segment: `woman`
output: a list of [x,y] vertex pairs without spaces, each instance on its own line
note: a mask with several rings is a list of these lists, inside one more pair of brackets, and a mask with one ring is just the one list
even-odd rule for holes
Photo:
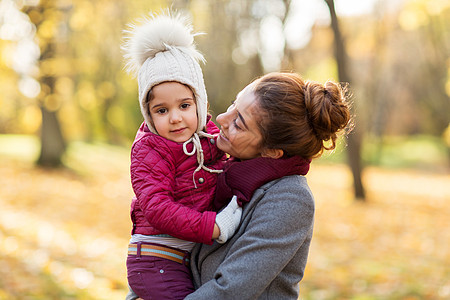
[[224,172],[219,176],[215,202],[216,207],[223,206],[233,195],[237,195],[239,203],[243,206],[241,223],[235,235],[225,244],[215,243],[211,245],[198,244],[192,253],[191,266],[197,290],[185,299],[297,299],[299,295],[299,283],[303,277],[313,230],[314,200],[305,178],[311,159],[319,157],[324,150],[334,149],[338,133],[348,127],[350,120],[350,109],[340,85],[328,81],[325,85],[303,80],[299,75],[291,73],[271,73],[258,79],[243,89],[226,113],[217,116],[217,121],[222,127],[217,142],[218,147],[236,159],[227,163]]

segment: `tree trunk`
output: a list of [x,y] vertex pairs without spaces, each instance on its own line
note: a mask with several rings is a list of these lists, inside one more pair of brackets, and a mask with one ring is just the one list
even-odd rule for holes
[[[55,94],[55,76],[46,76],[40,78],[40,85],[47,87],[46,92],[42,97],[40,107],[42,113],[41,136],[40,134],[41,144],[41,149],[40,156],[37,162],[40,165],[46,167],[56,167],[61,165],[62,163],[61,159],[65,151],[66,145],[61,130],[60,122],[59,122],[57,114],[58,110],[51,109],[50,111],[46,106],[45,97]],[[46,59],[53,57],[55,45],[51,42],[47,44],[45,49],[41,55],[40,62]]]
[[42,117],[41,134],[41,149],[40,156],[38,160],[38,164],[42,166],[49,167],[56,167],[62,165],[61,158],[65,151],[65,143],[61,131],[59,122],[55,111],[51,111],[47,110],[44,106],[41,106]]
[[[358,126],[355,126],[353,132],[348,135],[348,145],[347,150],[348,162],[352,172],[354,183],[354,194],[356,199],[364,201],[365,199],[365,192],[361,178],[362,171],[361,156],[361,134],[359,134]],[[344,42],[340,31],[337,17],[334,4],[334,0],[325,0],[330,12],[332,29],[334,34],[335,54],[336,62],[337,60],[339,82],[351,82],[348,72],[348,57],[345,48]]]
[[[56,75],[49,73],[43,73],[38,79],[41,86],[41,93],[38,100],[40,101],[39,105],[42,113],[41,136],[40,134],[41,144],[41,149],[39,158],[36,164],[47,167],[54,167],[62,165],[61,159],[65,151],[66,145],[61,130],[60,124],[57,115],[59,108],[58,103],[51,103],[59,100],[48,97],[55,97],[55,87]],[[53,59],[56,53],[57,44],[55,36],[40,39],[39,43],[41,52],[38,63],[40,68],[44,62]],[[36,6],[27,6],[23,9],[28,15],[33,11],[39,15],[44,15],[46,11],[50,11],[55,9],[55,1],[45,1]],[[38,32],[42,23],[45,18],[29,18],[35,20],[36,32]]]

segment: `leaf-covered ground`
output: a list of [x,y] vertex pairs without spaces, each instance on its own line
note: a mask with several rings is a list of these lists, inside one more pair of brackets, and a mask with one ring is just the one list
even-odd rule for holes
[[[66,160],[69,169],[52,170],[35,168],[29,160],[0,154],[0,299],[124,299],[127,290],[125,265],[126,251],[130,230],[129,205],[132,194],[129,181],[127,151],[105,146],[84,146],[73,146]],[[346,166],[314,165],[307,177],[316,198],[316,219],[314,235],[305,277],[300,286],[302,299],[450,299],[450,175],[371,168],[367,169],[364,175],[368,196],[367,203],[357,203],[352,199],[350,174]]]

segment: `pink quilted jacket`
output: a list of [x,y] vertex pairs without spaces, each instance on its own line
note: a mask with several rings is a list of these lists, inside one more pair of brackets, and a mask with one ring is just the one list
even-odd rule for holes
[[[196,155],[188,156],[183,152],[183,144],[170,141],[150,132],[144,122],[138,130],[131,152],[131,181],[135,196],[132,201],[131,208],[131,217],[133,224],[132,234],[156,235],[165,234],[185,240],[208,244],[212,244],[212,235],[215,221],[216,213],[211,210],[214,197],[217,175],[202,169],[195,173],[195,179],[193,174],[198,165]],[[223,169],[225,154],[215,146],[215,139],[201,138],[201,142],[204,153],[204,165],[211,169]],[[219,130],[209,117],[206,128],[208,133],[217,135]],[[187,151],[192,151],[193,146],[191,142],[187,146]],[[194,185],[194,178],[197,186],[197,190]]]

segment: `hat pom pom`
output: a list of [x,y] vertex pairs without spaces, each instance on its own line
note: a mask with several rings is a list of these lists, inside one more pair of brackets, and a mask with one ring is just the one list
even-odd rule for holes
[[140,25],[130,24],[129,29],[124,31],[125,35],[125,41],[122,47],[125,53],[124,56],[126,63],[125,68],[128,72],[137,76],[140,68],[147,59],[155,57],[157,53],[167,51],[175,47],[187,53],[195,60],[205,62],[202,54],[195,49],[194,38],[197,34],[192,33],[192,26],[188,18],[178,13],[173,15],[170,11],[166,11],[159,15],[151,14],[143,19]]

